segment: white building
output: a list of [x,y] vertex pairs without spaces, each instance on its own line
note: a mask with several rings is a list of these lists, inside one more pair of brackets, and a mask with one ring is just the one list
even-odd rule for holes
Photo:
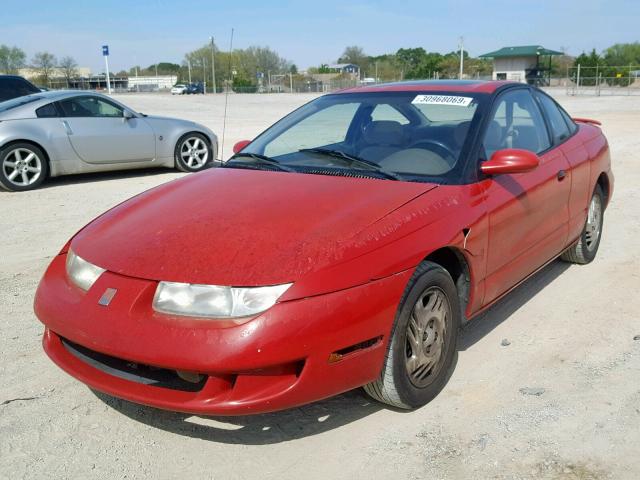
[[169,90],[177,83],[177,75],[159,75],[157,76],[128,76],[128,89],[131,91],[146,91]]

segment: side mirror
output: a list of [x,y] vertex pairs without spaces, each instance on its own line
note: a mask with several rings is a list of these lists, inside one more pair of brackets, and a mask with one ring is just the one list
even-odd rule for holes
[[123,112],[123,116],[125,120],[129,120],[130,119],[135,118],[135,115],[129,110],[125,109]]
[[251,143],[251,141],[249,140],[244,140],[237,142],[233,147],[233,153],[236,154],[238,153]]
[[530,151],[521,149],[504,149],[495,152],[488,161],[481,164],[481,172],[487,175],[512,174],[528,172],[533,170],[539,166],[539,157],[534,153]]

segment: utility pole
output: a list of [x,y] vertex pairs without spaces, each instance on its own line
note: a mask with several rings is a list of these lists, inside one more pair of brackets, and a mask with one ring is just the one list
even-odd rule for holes
[[462,79],[463,77],[464,51],[463,37],[461,35],[459,44],[460,50],[460,62],[459,79]]
[[293,73],[289,72],[290,82],[290,93],[293,93],[293,83],[292,74]]
[[378,81],[378,63],[376,60],[375,65],[375,82],[377,85]]
[[206,92],[206,57],[204,57],[202,58],[203,64],[203,91]]
[[188,66],[188,72],[189,84],[193,83],[192,82],[191,69],[191,63],[189,59],[187,60]]
[[212,36],[210,37],[211,43],[211,59],[212,79],[212,83],[213,93],[216,93],[216,89],[215,68],[215,56],[214,37]]

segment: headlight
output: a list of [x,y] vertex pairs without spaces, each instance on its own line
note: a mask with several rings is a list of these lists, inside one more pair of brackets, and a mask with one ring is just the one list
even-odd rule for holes
[[247,288],[167,282],[160,282],[156,290],[153,302],[153,308],[157,311],[170,314],[198,317],[217,318],[233,318],[251,316],[264,311],[274,305],[279,297],[288,289],[291,284],[285,284],[273,286]]
[[105,270],[88,262],[75,254],[70,248],[67,253],[66,266],[67,275],[73,283],[83,290],[88,290],[95,282]]

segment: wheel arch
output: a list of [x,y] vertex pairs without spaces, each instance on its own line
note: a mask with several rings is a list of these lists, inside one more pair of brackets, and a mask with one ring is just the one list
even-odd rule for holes
[[56,176],[51,162],[49,154],[45,148],[38,142],[28,139],[12,139],[0,146],[0,150],[4,150],[14,144],[21,143],[27,143],[32,145],[40,149],[43,153],[45,158],[43,159],[47,162],[48,172],[47,178],[48,177]]
[[603,192],[605,202],[604,202],[607,207],[610,199],[610,180],[608,176],[605,172],[601,172],[597,179],[596,184],[600,186]]
[[470,265],[462,251],[455,247],[447,246],[435,250],[428,254],[423,260],[437,264],[443,268],[451,275],[457,290],[460,303],[462,324],[468,320],[466,313],[467,307],[471,293],[471,269]]

